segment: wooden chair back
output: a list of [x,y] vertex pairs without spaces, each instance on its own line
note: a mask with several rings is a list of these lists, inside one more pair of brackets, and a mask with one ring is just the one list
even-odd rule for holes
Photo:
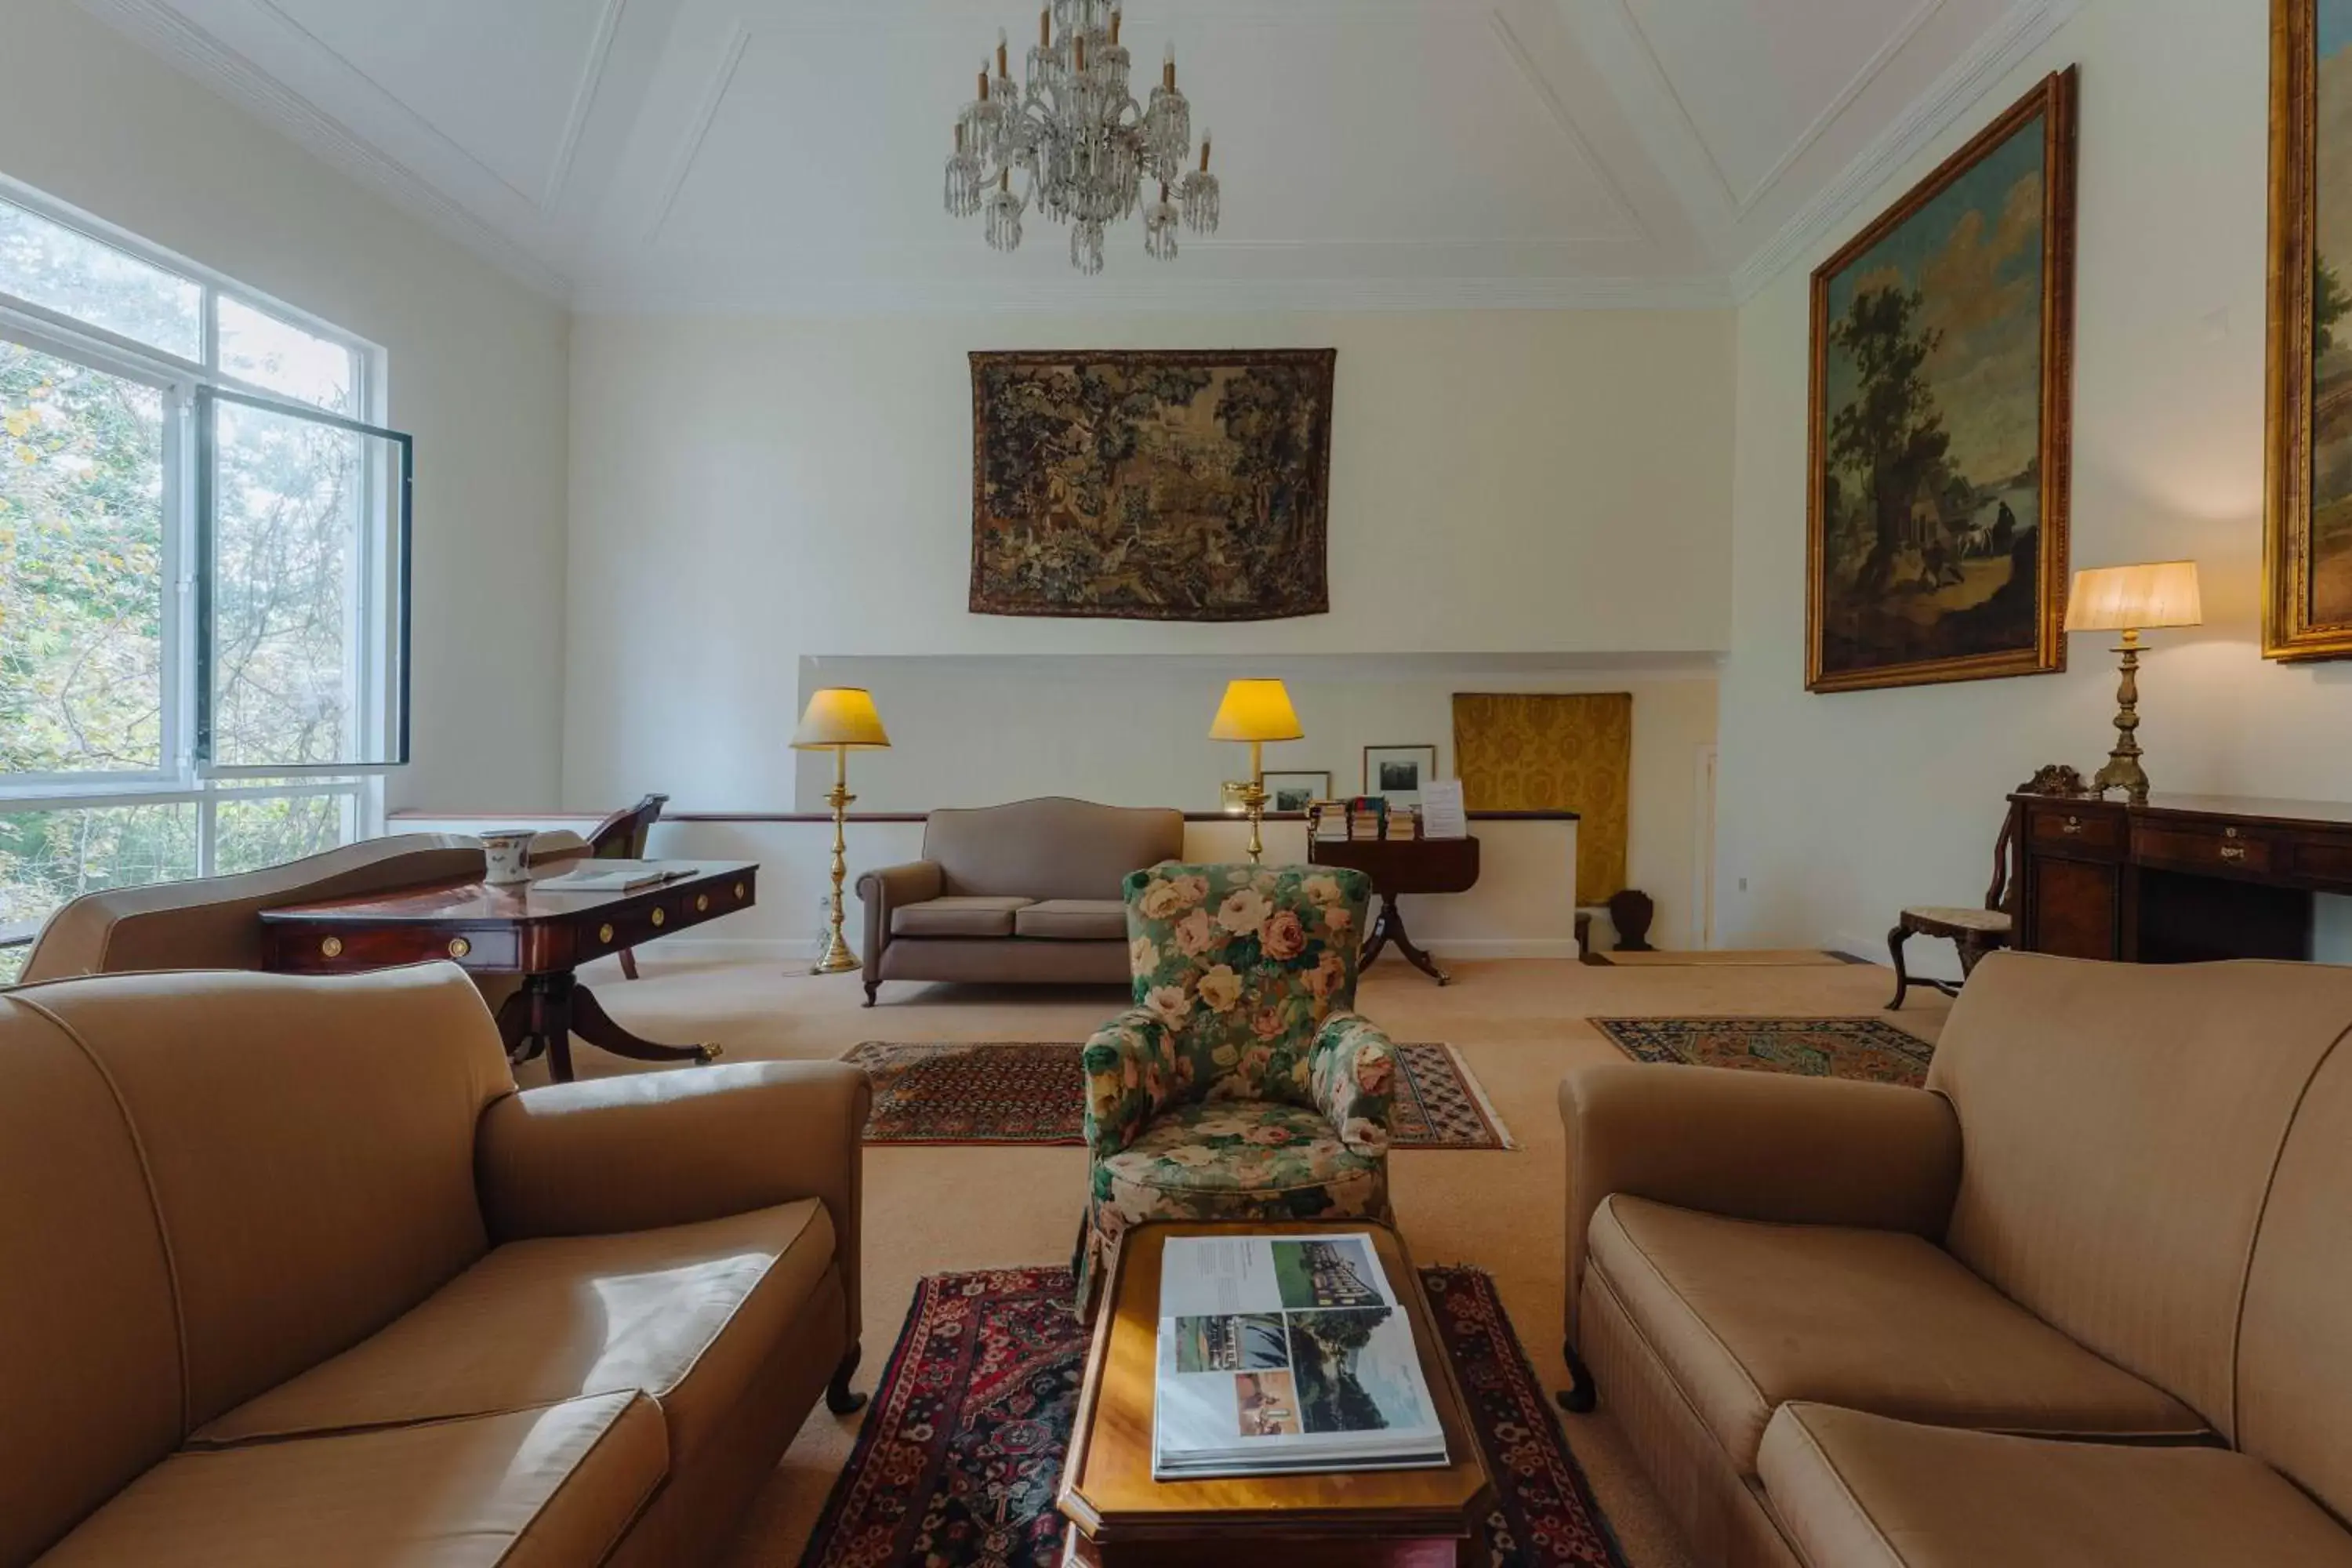
[[589,853],[592,858],[644,859],[650,828],[658,820],[669,797],[664,794],[649,794],[632,806],[610,814],[589,836]]

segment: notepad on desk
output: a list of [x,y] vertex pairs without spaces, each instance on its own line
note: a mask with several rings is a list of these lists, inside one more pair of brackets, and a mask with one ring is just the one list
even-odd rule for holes
[[559,875],[541,879],[535,884],[537,890],[553,892],[630,892],[695,876],[696,867],[648,860],[608,859],[584,861]]

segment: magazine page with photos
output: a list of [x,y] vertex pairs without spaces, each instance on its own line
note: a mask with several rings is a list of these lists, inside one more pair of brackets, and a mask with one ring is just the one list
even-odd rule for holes
[[1449,1458],[1421,1369],[1409,1316],[1399,1303],[1367,1234],[1294,1237],[1174,1237],[1165,1245],[1160,1311],[1154,1470],[1160,1479],[1266,1474],[1291,1471],[1444,1466]]

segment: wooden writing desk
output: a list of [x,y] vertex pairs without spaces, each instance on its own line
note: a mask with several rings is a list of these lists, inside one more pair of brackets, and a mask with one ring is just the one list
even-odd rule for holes
[[1477,838],[1322,841],[1309,837],[1309,863],[1359,869],[1370,879],[1381,904],[1361,954],[1360,969],[1369,969],[1391,942],[1410,963],[1444,986],[1452,976],[1410,938],[1397,900],[1401,895],[1465,892],[1476,884],[1481,868]]
[[707,1063],[721,1054],[717,1046],[672,1047],[643,1039],[618,1025],[574,975],[580,964],[751,906],[756,901],[756,864],[697,861],[691,877],[630,892],[550,891],[540,884],[583,862],[566,860],[542,868],[529,884],[499,888],[478,882],[430,886],[262,911],[270,969],[296,973],[342,973],[446,958],[477,973],[520,975],[522,984],[500,1006],[497,1020],[510,1059],[520,1062],[545,1053],[554,1081],[572,1079],[570,1037],[633,1060]]
[[2143,807],[2115,801],[2021,795],[2009,797],[2020,817],[2017,946],[2027,951],[2112,961],[2164,963],[2232,958],[2309,959],[2313,954],[2314,892],[2352,894],[2352,804],[2268,801],[2250,798],[2157,795]]

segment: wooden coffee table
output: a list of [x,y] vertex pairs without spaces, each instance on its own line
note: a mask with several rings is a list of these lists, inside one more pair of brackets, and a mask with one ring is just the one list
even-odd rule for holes
[[[1218,1561],[1274,1563],[1286,1568],[1452,1568],[1471,1563],[1476,1524],[1491,1506],[1492,1485],[1418,1277],[1402,1242],[1391,1231],[1367,1221],[1311,1223],[1152,1224],[1128,1232],[1108,1281],[1078,1404],[1058,1508],[1069,1521],[1064,1563],[1080,1568],[1188,1568]],[[1152,1479],[1151,1458],[1158,1306],[1164,1244],[1170,1237],[1209,1235],[1316,1235],[1367,1231],[1412,1322],[1416,1347],[1453,1462],[1444,1468],[1159,1482]],[[1279,1552],[1241,1553],[1273,1542]]]

